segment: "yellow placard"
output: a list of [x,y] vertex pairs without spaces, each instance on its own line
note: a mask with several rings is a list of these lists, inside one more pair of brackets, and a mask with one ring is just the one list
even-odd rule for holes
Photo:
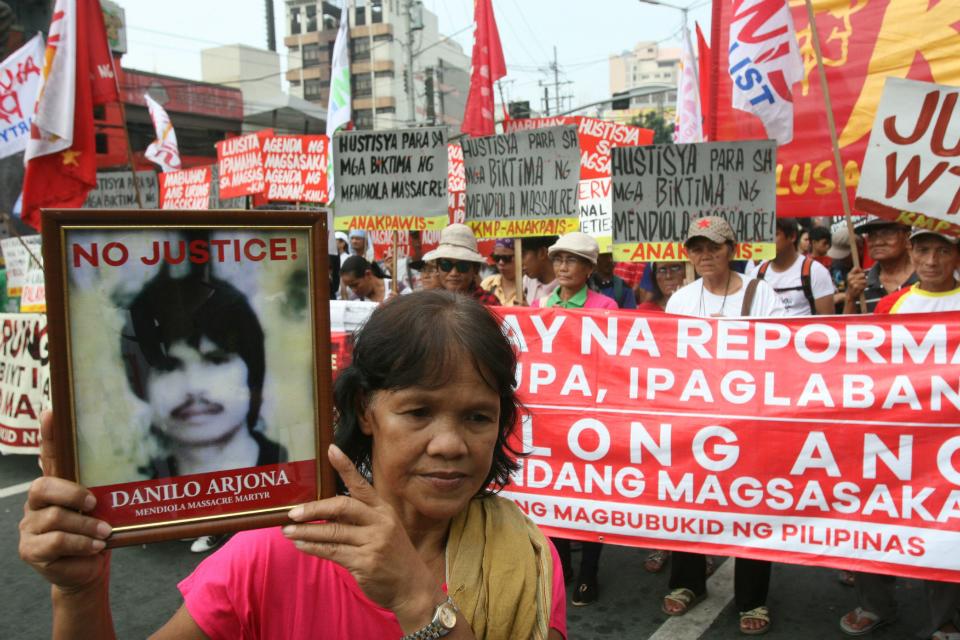
[[548,218],[532,220],[504,220],[482,221],[466,221],[478,238],[520,238],[527,237],[559,235],[580,230],[579,217],[568,217],[566,218]]
[[[615,261],[622,262],[689,261],[682,242],[659,242],[655,243],[617,243],[613,245],[613,256]],[[776,257],[776,245],[772,243],[739,243],[737,249],[736,260],[758,260],[772,259]]]
[[447,214],[431,217],[384,215],[356,216],[335,216],[334,228],[338,231],[348,231],[357,229],[367,231],[439,231],[446,227],[450,222]]

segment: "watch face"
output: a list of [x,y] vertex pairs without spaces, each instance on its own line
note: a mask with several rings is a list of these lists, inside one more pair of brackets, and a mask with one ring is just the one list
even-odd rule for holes
[[439,623],[446,629],[453,629],[456,623],[457,615],[456,609],[448,603],[444,603],[439,610]]

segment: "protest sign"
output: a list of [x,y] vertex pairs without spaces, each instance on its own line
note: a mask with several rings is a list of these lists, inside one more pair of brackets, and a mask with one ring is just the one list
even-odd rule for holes
[[327,201],[328,195],[327,179],[329,146],[327,137],[322,135],[308,136],[285,135],[265,138],[263,144],[263,158],[266,186],[264,194],[268,200],[273,201],[322,203]]
[[20,313],[46,313],[45,288],[44,274],[42,268],[31,263],[31,267],[28,271],[21,291],[20,302]]
[[44,63],[44,44],[42,35],[37,34],[24,45],[4,59],[0,65],[0,158],[11,156],[26,149],[30,126],[33,120],[35,106],[42,82],[41,68]]
[[160,209],[185,209],[204,210],[210,208],[211,190],[211,166],[204,166],[184,170],[161,173],[159,177],[160,185]]
[[826,566],[930,579],[960,581],[960,417],[960,393],[956,373],[960,358],[960,313],[869,317],[853,323],[831,318],[765,321],[707,319],[612,312],[514,309],[498,310],[520,353],[518,372],[520,401],[531,411],[518,430],[519,445],[529,455],[503,495],[514,499],[550,536]]
[[867,148],[855,203],[858,209],[905,224],[960,237],[960,147],[957,142],[960,135],[960,113],[954,111],[960,92],[960,88],[891,77],[887,77]]
[[576,197],[580,171],[580,153],[576,130],[572,125],[515,132],[480,138],[466,138],[462,139],[466,184],[466,221],[478,237],[520,237],[564,234],[579,229]]
[[738,259],[765,259],[775,257],[775,143],[771,141],[655,145],[643,147],[619,147],[612,150],[613,229],[614,256],[617,261],[632,262],[687,260],[683,245],[690,222],[706,215],[722,216],[731,224],[738,241]]
[[[397,240],[398,258],[408,258],[418,253],[422,255],[438,247],[441,231],[435,230],[421,231],[417,247],[420,251],[415,251],[414,242],[409,233],[397,232]],[[367,234],[367,238],[374,248],[374,259],[380,261],[386,261],[392,259],[393,231],[372,231]]]
[[0,454],[29,453],[36,454],[39,450],[39,417],[41,408],[49,405],[48,361],[46,319],[44,314],[0,314]]
[[[107,209],[138,208],[138,203],[132,175],[129,171],[106,171],[97,173],[97,186],[89,192],[83,206],[85,208]],[[136,172],[141,199],[144,209],[155,209],[159,207],[159,195],[157,174],[151,170],[145,170]]]
[[577,193],[581,231],[594,237],[598,242],[601,252],[611,251],[611,210],[610,149],[614,146],[632,146],[647,145],[653,143],[653,130],[579,116],[561,116],[531,119],[510,120],[505,123],[505,130],[509,132],[563,125],[576,125],[580,147],[580,180]]
[[217,163],[210,166],[211,172],[210,203],[209,209],[242,209],[246,208],[246,197],[242,196],[227,198],[221,196],[220,192],[219,167]]
[[331,142],[333,147],[336,197],[336,225],[338,229],[389,230],[440,230],[448,224],[447,207],[447,129],[443,127],[427,127],[415,129],[374,131],[339,131]]
[[226,139],[216,143],[219,174],[219,198],[233,198],[262,193],[265,187],[262,148],[264,139],[273,135],[273,131],[270,129]]
[[7,238],[0,240],[0,248],[3,254],[5,264],[7,295],[11,297],[19,297],[32,262],[34,266],[42,262],[41,251],[41,235],[36,235]]

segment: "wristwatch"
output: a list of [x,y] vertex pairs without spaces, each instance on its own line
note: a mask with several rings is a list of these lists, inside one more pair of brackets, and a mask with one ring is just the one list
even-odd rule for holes
[[452,598],[448,597],[436,607],[432,620],[424,627],[410,634],[405,635],[401,640],[434,640],[446,636],[454,629],[459,611]]

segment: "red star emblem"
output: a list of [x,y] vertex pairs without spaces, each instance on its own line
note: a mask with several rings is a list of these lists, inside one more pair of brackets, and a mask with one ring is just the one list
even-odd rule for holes
[[708,228],[711,224],[711,220],[705,218],[701,218],[697,223],[699,228],[702,229]]

